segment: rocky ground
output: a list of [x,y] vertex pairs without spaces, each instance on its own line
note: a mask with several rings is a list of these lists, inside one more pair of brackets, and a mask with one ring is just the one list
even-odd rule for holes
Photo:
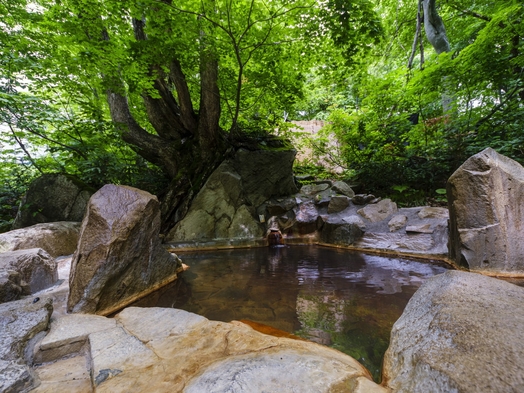
[[[103,235],[95,229],[87,249],[97,261],[80,267],[108,273],[102,278],[85,274],[76,264],[89,254],[75,253],[71,275],[67,272],[71,260],[53,258],[73,252],[89,223],[41,224],[0,235],[0,252],[33,248],[52,279],[58,274],[57,285],[36,293],[30,293],[51,284],[47,278],[37,278],[26,271],[26,259],[15,254],[4,260],[0,269],[0,298],[0,332],[0,391],[5,392],[120,392],[148,391],[223,392],[267,391],[290,392],[448,392],[520,392],[524,390],[523,288],[475,273],[452,271],[431,279],[416,292],[393,329],[384,367],[387,388],[376,385],[359,362],[337,351],[309,342],[265,335],[240,322],[229,323],[217,322],[181,310],[126,308],[113,319],[90,314],[66,314],[65,303],[70,294],[69,276],[79,277],[71,282],[89,313],[109,310],[94,303],[107,301],[106,294],[117,297],[120,305],[139,295],[148,287],[161,284],[161,272],[155,271],[154,255],[167,256],[165,249],[159,247],[157,206],[145,224],[139,209],[130,214],[126,209],[140,204],[118,201],[113,194],[143,195],[142,191],[112,186],[99,210],[113,213]],[[263,245],[267,230],[281,231],[287,241],[316,243],[373,251],[444,258],[447,254],[448,210],[428,207],[400,209],[390,200],[355,194],[346,183],[312,180],[297,190],[290,171],[295,152],[252,152],[240,150],[236,158],[224,163],[215,171],[196,198],[188,214],[164,239],[174,247],[229,247],[241,245]],[[448,200],[450,204],[450,255],[456,265],[479,272],[517,276],[523,274],[521,231],[523,211],[516,202],[524,193],[524,168],[489,149],[469,159],[448,184]],[[106,240],[129,249],[133,258],[122,257]],[[134,223],[112,225],[132,215]],[[121,228],[134,230],[123,241]],[[93,291],[93,284],[104,283],[104,290]],[[109,251],[96,254],[102,243]],[[140,284],[133,293],[132,283]]]
[[[61,258],[59,262],[59,285],[37,293],[35,297],[8,303],[0,307],[3,321],[7,320],[8,334],[3,334],[0,348],[2,375],[0,392],[23,392],[33,384],[32,392],[176,392],[244,392],[248,391],[313,392],[388,392],[372,381],[368,371],[352,358],[335,350],[311,342],[263,334],[240,322],[227,323],[212,321],[198,315],[174,309],[128,307],[113,318],[82,314],[65,314],[70,258]],[[20,343],[31,341],[24,352]]]

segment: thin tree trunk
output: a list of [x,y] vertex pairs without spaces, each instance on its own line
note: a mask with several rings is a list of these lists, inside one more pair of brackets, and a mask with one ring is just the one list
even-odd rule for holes
[[423,0],[424,20],[424,26],[427,38],[438,54],[445,52],[449,52],[450,48],[449,42],[442,19],[438,13],[436,6],[436,0]]
[[[417,48],[417,43],[422,40],[421,39],[421,27],[423,19],[422,10],[422,0],[419,0],[418,5],[416,30],[412,45],[410,56],[408,62],[408,66],[407,64],[408,69],[412,69],[413,63]],[[421,52],[421,64],[420,66],[422,67],[423,52],[422,54]]]

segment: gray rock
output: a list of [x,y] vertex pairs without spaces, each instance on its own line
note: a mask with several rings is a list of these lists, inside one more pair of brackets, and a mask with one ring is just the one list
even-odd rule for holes
[[323,184],[311,184],[305,185],[300,189],[300,193],[307,195],[314,195],[326,190],[329,188],[329,185],[325,183],[321,183]]
[[252,206],[258,206],[267,200],[273,197],[292,195],[298,191],[294,181],[292,167],[296,152],[295,150],[263,150],[251,151],[240,149],[236,154],[231,164],[242,180],[242,189],[247,202]]
[[31,183],[22,201],[17,215],[13,224],[13,229],[17,229],[41,223],[63,221],[82,221],[88,201],[94,190],[73,177],[62,174],[44,174]]
[[317,180],[314,180],[313,183],[316,184],[327,184],[329,188],[332,187],[333,183],[333,181],[328,179],[321,179]]
[[[195,198],[186,216],[167,235],[165,241],[169,243],[198,242],[211,241],[219,239],[254,239],[263,237],[265,229],[258,218],[265,213],[257,209],[264,202],[272,198],[291,195],[297,191],[292,174],[292,163],[295,154],[295,150],[281,151],[248,151],[240,149],[233,158],[224,162],[213,172]],[[295,203],[288,199],[269,206],[274,210],[271,215],[280,215],[282,210],[291,208]]]
[[29,289],[29,293],[34,293],[46,288],[48,288],[55,284],[58,279],[57,265],[55,259],[50,256],[46,251],[38,248],[20,250],[0,253],[0,270],[13,270],[18,272],[23,280],[28,284]]
[[475,271],[483,271],[493,273],[524,273],[524,243],[522,239],[522,229],[524,225],[524,211],[521,207],[524,203],[524,168],[517,162],[499,154],[492,149],[488,148],[468,159],[448,180],[447,191],[450,219],[449,258],[457,264]]
[[305,174],[307,175],[295,175],[295,179],[300,182],[305,181],[311,181],[315,180],[315,177],[313,175],[309,175]]
[[411,225],[406,227],[406,232],[419,233],[423,233],[432,234],[435,230],[431,228],[431,224],[427,223],[428,224],[420,225]]
[[351,188],[348,184],[342,181],[335,181],[332,186],[332,190],[340,194],[342,194],[352,199],[355,195],[354,191]]
[[374,195],[369,194],[357,194],[352,197],[352,201],[354,205],[364,205],[368,203],[370,203],[376,199]]
[[0,360],[0,391],[3,393],[17,393],[25,391],[32,386],[34,378],[29,367],[22,362],[16,363],[18,362]]
[[28,388],[33,384],[33,374],[30,367],[32,360],[30,354],[31,340],[41,332],[47,329],[53,309],[51,299],[47,298],[34,303],[32,299],[26,299],[0,304],[0,391],[5,392],[14,393],[23,391]]
[[403,228],[405,225],[407,221],[407,216],[400,214],[392,217],[390,221],[389,220],[388,225],[390,232],[395,232]]
[[363,235],[362,225],[359,225],[362,220],[358,217],[354,216],[353,220],[349,217],[342,219],[330,216],[322,216],[323,224],[320,233],[320,242],[336,245],[348,245],[352,244]]
[[290,197],[279,200],[270,201],[267,206],[267,209],[270,216],[279,216],[283,215],[296,207],[296,201],[294,197]]
[[346,196],[336,196],[332,197],[328,205],[328,214],[337,213],[342,211],[349,207],[350,203],[350,199]]
[[358,226],[362,231],[365,231],[366,230],[366,226],[364,222],[360,216],[355,215],[351,215],[351,216],[341,218],[343,219],[341,220],[348,224],[354,224]]
[[76,249],[81,223],[79,222],[56,222],[52,223],[39,224],[28,227],[7,232],[0,235],[0,252],[12,251],[24,249],[39,248],[43,249],[53,257],[68,255],[73,254]]
[[116,323],[115,319],[107,318],[101,316],[80,314],[70,314],[52,320],[49,333],[43,339],[40,343],[35,357],[35,361],[41,363],[55,361],[65,356],[69,356],[80,351],[86,343],[89,334],[100,331],[112,329],[116,327]]
[[368,205],[356,212],[366,219],[373,223],[385,220],[393,214],[397,212],[397,205],[389,199],[384,199],[375,204]]
[[242,179],[230,162],[223,162],[211,175],[204,186],[196,196],[186,217],[173,228],[166,237],[166,242],[209,241],[207,240],[253,237],[263,237],[263,227],[255,216],[255,208],[246,205]]
[[332,391],[333,378],[334,370],[343,369],[344,363],[313,354],[309,354],[293,350],[280,350],[278,351],[268,351],[256,357],[248,356],[240,356],[235,359],[228,359],[215,363],[204,372],[189,382],[184,390],[185,393],[200,393],[206,391],[218,393],[250,391],[255,392],[328,392]]
[[160,221],[159,203],[156,197],[144,191],[124,186],[106,185],[91,197],[82,226],[78,247],[71,264],[70,283],[70,291],[67,306],[68,312],[106,314],[117,310],[144,294],[175,279],[181,265],[180,259],[165,250],[159,239]]
[[448,219],[449,217],[449,211],[447,208],[439,207],[435,207],[425,206],[420,209],[420,210],[418,214],[419,218],[424,219],[428,218],[435,219]]
[[330,202],[331,202],[332,197],[331,195],[327,196],[322,196],[321,194],[320,199],[318,197],[314,199],[315,206],[316,204],[318,208],[323,208],[323,207],[327,208],[328,207]]
[[455,392],[459,393],[496,392],[520,392],[524,390],[524,341],[521,336],[524,329],[524,288],[496,279],[477,274],[458,271],[449,271],[426,281],[410,300],[399,320],[394,324],[389,347],[385,355],[383,372],[388,386],[397,393]]
[[309,234],[315,232],[317,229],[317,221],[319,216],[318,211],[313,201],[307,201],[300,203],[294,211],[295,213],[295,221],[292,228],[293,233],[300,234]]
[[22,292],[22,288],[21,277],[19,273],[15,271],[11,270],[0,270],[0,303],[8,302],[20,299]]

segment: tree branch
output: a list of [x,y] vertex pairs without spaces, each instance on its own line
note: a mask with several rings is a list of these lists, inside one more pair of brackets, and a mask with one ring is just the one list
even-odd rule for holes
[[[158,93],[160,97],[156,98],[151,97],[147,92],[142,94],[142,98],[144,103],[149,120],[159,136],[168,140],[180,141],[183,136],[191,135],[191,130],[186,129],[180,119],[180,110],[178,105],[171,92],[166,84],[162,69],[158,66],[150,65],[149,74],[156,77],[153,86]],[[147,41],[147,36],[144,31],[145,21],[133,18],[132,22],[134,34],[137,41]]]
[[413,42],[412,44],[411,53],[409,57],[408,63],[407,65],[408,69],[411,69],[412,67],[416,51],[417,45],[417,43],[420,38],[421,30],[422,18],[423,18],[421,14],[422,10],[422,0],[419,0],[418,3],[417,19],[416,30]]
[[493,19],[492,18],[488,16],[469,10],[465,10],[460,8],[459,7],[452,4],[448,4],[448,6],[460,12],[462,16],[463,15],[466,15],[489,22]]
[[174,86],[178,96],[178,100],[180,109],[181,121],[186,130],[194,130],[197,126],[197,121],[193,107],[189,90],[186,79],[178,59],[175,58],[171,61],[170,66],[169,79]]
[[107,96],[111,117],[113,121],[120,129],[124,141],[134,146],[138,153],[147,160],[161,167],[166,171],[168,175],[174,178],[178,171],[178,165],[175,160],[176,156],[176,149],[174,144],[166,143],[166,140],[155,135],[150,134],[139,125],[130,113],[127,99],[123,96],[112,91],[108,91]]
[[42,174],[43,174],[43,172],[40,168],[35,162],[28,150],[25,147],[25,146],[21,140],[16,134],[11,124],[8,124],[8,125],[15,140],[20,147],[24,152],[33,166]]

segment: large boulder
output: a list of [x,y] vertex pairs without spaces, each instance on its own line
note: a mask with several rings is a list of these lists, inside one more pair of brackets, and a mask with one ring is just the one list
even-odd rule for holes
[[22,228],[41,223],[63,221],[82,221],[88,201],[94,190],[73,177],[68,175],[60,174],[44,174],[32,182],[23,198],[17,215],[13,224],[13,229]]
[[350,206],[350,198],[346,196],[333,196],[328,204],[328,211],[327,209],[328,214],[341,212]]
[[290,195],[297,191],[294,181],[292,170],[292,166],[295,150],[274,151],[270,150],[249,151],[240,149],[233,158],[225,161],[213,172],[195,198],[185,218],[176,225],[166,236],[165,242],[197,242],[221,239],[251,239],[262,238],[265,232],[265,228],[260,219],[257,208],[271,198]]
[[352,244],[363,235],[365,229],[365,225],[362,219],[356,215],[342,218],[329,216],[322,216],[323,226],[322,224],[320,235],[320,240],[322,243],[336,245],[350,245]]
[[468,159],[448,180],[447,191],[450,218],[449,227],[449,256],[452,261],[471,270],[493,273],[514,274],[524,274],[524,243],[522,239],[522,229],[524,225],[524,211],[521,207],[524,203],[524,168],[518,163],[488,148]]
[[43,299],[34,303],[32,298],[0,304],[0,392],[7,393],[15,393],[25,391],[33,385],[34,379],[32,368],[32,348],[41,336],[41,332],[45,331],[48,327],[53,308],[51,299]]
[[361,215],[364,218],[374,223],[377,222],[383,221],[390,217],[398,211],[396,203],[391,201],[390,199],[385,199],[375,203],[366,205],[364,208],[358,210],[357,213]]
[[82,226],[78,246],[71,263],[70,284],[70,292],[67,306],[68,312],[107,314],[116,310],[136,299],[175,279],[181,265],[180,259],[165,250],[159,238],[160,224],[160,216],[159,203],[156,197],[144,191],[124,186],[106,185],[91,197]]
[[410,300],[399,320],[393,326],[390,343],[384,359],[383,376],[394,393],[456,392],[461,393],[494,392],[524,392],[524,311],[522,307],[524,300],[524,288],[496,279],[477,274],[458,271],[448,271],[425,282]]
[[243,149],[239,149],[232,161],[232,165],[242,180],[242,189],[248,204],[252,206],[259,206],[265,201],[273,197],[286,196],[296,193],[298,191],[294,181],[293,171],[292,168],[296,152],[295,150],[262,150],[250,151]]
[[22,295],[23,291],[23,285],[21,275],[17,272],[13,270],[0,270],[0,303],[8,302],[20,299]]
[[304,200],[294,208],[294,213],[295,217],[291,231],[294,235],[305,235],[309,234],[316,233],[318,226],[319,214],[318,209],[313,200]]
[[14,230],[0,234],[0,252],[3,252],[35,248],[41,248],[54,257],[74,254],[76,249],[81,223],[79,222],[55,222],[53,223],[36,224],[30,227]]
[[346,196],[352,199],[355,195],[355,193],[350,186],[346,183],[342,181],[335,181],[332,187],[333,191]]
[[0,271],[4,271],[13,270],[19,273],[22,279],[27,283],[28,287],[29,293],[34,293],[54,285],[58,279],[57,265],[55,259],[50,256],[46,251],[38,248],[14,251],[0,253]]
[[218,239],[259,238],[263,236],[264,228],[255,217],[255,207],[248,203],[243,188],[243,180],[230,162],[226,161],[219,166],[211,175],[202,189],[195,198],[185,218],[170,231],[166,237],[166,242],[206,241]]
[[69,359],[53,358],[68,355],[68,351],[75,352],[82,343],[89,342],[86,348],[91,374],[92,391],[101,392],[213,392],[217,393],[236,392],[325,392],[384,393],[388,391],[373,382],[367,370],[354,359],[333,349],[307,341],[265,335],[240,322],[227,323],[211,321],[201,316],[177,309],[129,307],[107,322],[76,314],[53,323],[49,334],[42,343],[41,349],[47,348],[49,361],[57,362],[45,364],[35,370],[41,380],[43,391],[70,392],[75,375],[88,374],[84,361],[85,373],[72,373],[70,367],[63,367],[61,378],[49,379],[49,370],[59,364],[69,365]]

